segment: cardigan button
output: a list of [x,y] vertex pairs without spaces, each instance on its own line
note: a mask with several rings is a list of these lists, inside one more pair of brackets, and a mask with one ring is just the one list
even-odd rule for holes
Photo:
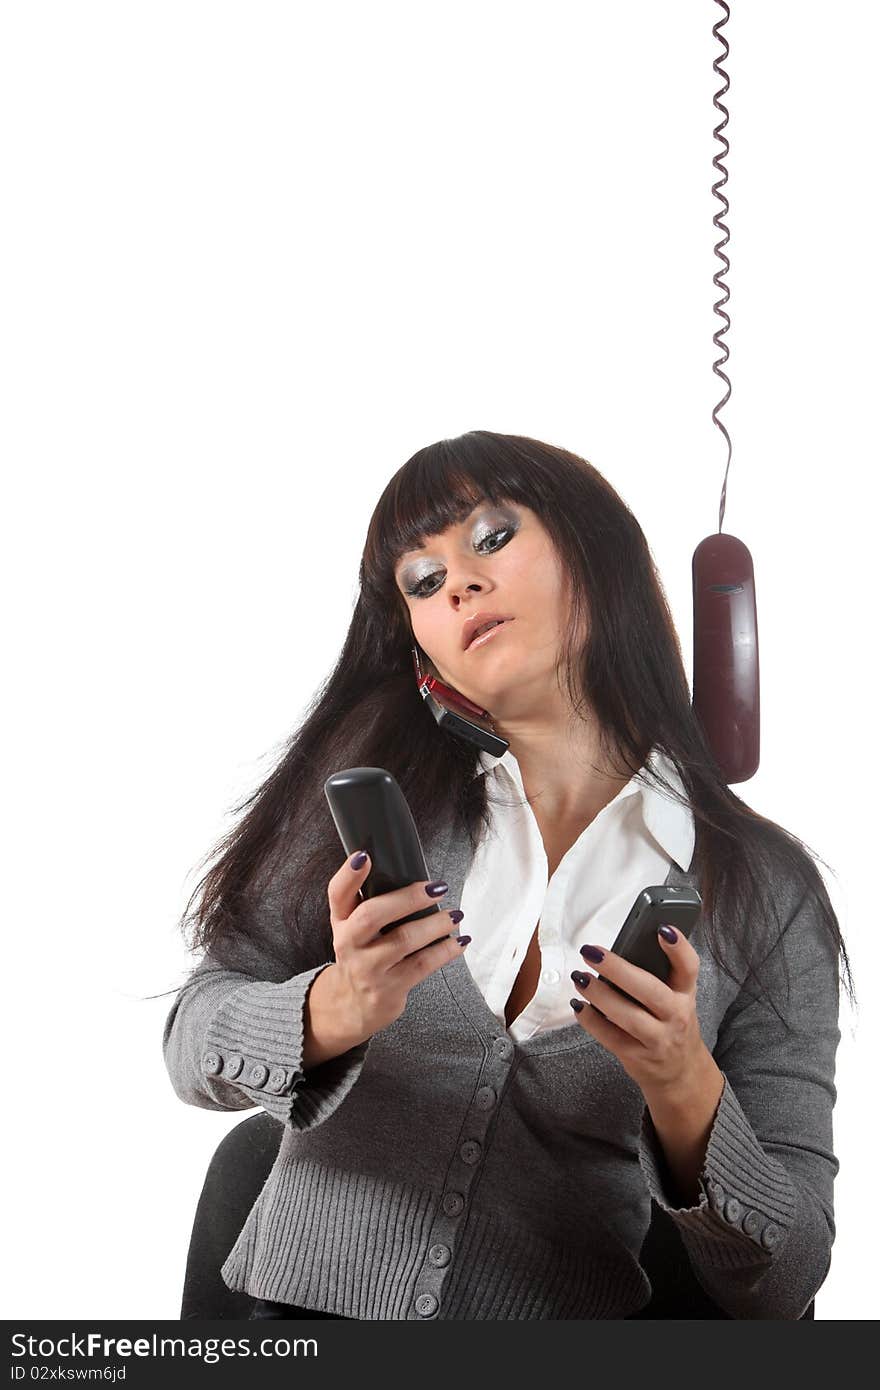
[[482,1147],[478,1142],[471,1140],[467,1140],[460,1146],[460,1155],[464,1163],[471,1165],[478,1162],[482,1153]]
[[771,1250],[777,1246],[782,1234],[780,1228],[770,1221],[764,1228],[761,1234],[761,1243],[766,1249]]
[[264,1088],[271,1092],[276,1093],[281,1092],[286,1082],[286,1071],[281,1067],[277,1067],[272,1070]]
[[761,1216],[755,1210],[749,1210],[743,1220],[742,1227],[746,1234],[753,1236],[757,1234],[761,1226]]
[[423,1293],[416,1298],[415,1303],[416,1309],[420,1316],[425,1317],[429,1317],[436,1313],[439,1306],[439,1302],[435,1295],[428,1293]]
[[269,1074],[268,1068],[263,1063],[257,1063],[252,1066],[248,1076],[248,1084],[256,1088],[263,1087]]
[[208,1051],[203,1055],[202,1064],[205,1071],[210,1074],[215,1074],[221,1071],[223,1063],[223,1058],[219,1053],[212,1051]]
[[732,1224],[739,1224],[742,1213],[742,1205],[734,1196],[727,1199],[724,1211],[727,1220]]
[[720,1185],[714,1182],[707,1183],[709,1202],[713,1210],[719,1213],[723,1214],[725,1199],[726,1195]]
[[513,1043],[508,1037],[496,1037],[493,1043],[492,1049],[495,1055],[505,1060],[510,1058],[513,1052]]
[[475,1102],[478,1108],[485,1111],[491,1109],[494,1105],[497,1097],[494,1088],[490,1086],[484,1086],[479,1089],[475,1096]]
[[239,1076],[244,1066],[244,1059],[240,1054],[234,1053],[229,1056],[226,1060],[225,1069],[225,1075],[233,1079]]
[[451,1216],[456,1216],[460,1214],[464,1207],[464,1199],[461,1193],[455,1192],[447,1192],[442,1199],[442,1206],[445,1213]]
[[451,1256],[451,1252],[449,1247],[443,1244],[436,1244],[430,1248],[429,1254],[429,1258],[432,1264],[438,1267],[444,1267],[449,1264]]

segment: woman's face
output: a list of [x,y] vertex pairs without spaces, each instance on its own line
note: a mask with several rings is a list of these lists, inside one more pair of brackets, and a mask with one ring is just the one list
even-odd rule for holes
[[[432,662],[440,678],[503,720],[534,712],[558,698],[557,670],[561,644],[570,616],[564,572],[550,535],[532,510],[522,504],[481,502],[465,521],[428,540],[423,548],[405,552],[395,567],[395,579],[408,608],[414,638]],[[464,648],[466,620],[481,612],[495,613],[509,618],[486,641]]]

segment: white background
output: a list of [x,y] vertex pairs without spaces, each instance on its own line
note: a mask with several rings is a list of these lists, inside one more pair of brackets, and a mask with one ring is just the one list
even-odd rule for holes
[[[194,1209],[208,1163],[223,1134],[246,1117],[183,1106],[165,1073],[160,1035],[172,998],[141,1000],[177,984],[190,963],[176,925],[204,857],[231,826],[231,809],[267,774],[339,651],[354,602],[358,561],[370,513],[390,474],[424,444],[474,428],[532,435],[580,452],[607,476],[640,518],[666,586],[691,675],[691,553],[716,528],[726,445],[710,414],[726,388],[713,371],[719,201],[713,198],[719,6],[704,0],[567,3],[229,3],[149,2],[4,7],[0,66],[5,642],[4,908],[7,1206],[3,1304],[6,1318],[177,1318]],[[734,0],[727,34],[732,399],[720,414],[735,441],[724,529],[747,542],[755,563],[761,643],[762,757],[758,775],[735,790],[819,852],[855,968],[860,1014],[842,1013],[835,1116],[837,1240],[817,1319],[876,1318],[869,1259],[876,1247],[876,702],[876,225],[874,221],[876,6]]]

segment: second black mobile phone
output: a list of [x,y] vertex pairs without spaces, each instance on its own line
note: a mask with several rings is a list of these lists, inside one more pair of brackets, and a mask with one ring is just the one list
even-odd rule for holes
[[[669,981],[670,963],[659,942],[657,932],[660,925],[668,924],[688,939],[703,906],[699,891],[690,886],[675,888],[664,885],[655,885],[644,888],[638,895],[611,948],[612,952],[633,964],[653,974],[665,983]],[[632,1002],[645,1006],[611,981],[599,974],[598,978]]]

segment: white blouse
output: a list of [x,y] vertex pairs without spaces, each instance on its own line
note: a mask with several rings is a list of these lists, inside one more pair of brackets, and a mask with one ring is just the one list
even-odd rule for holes
[[[693,855],[696,834],[692,811],[634,775],[584,830],[563,857],[548,883],[548,861],[536,817],[526,801],[519,765],[509,748],[501,757],[480,751],[478,776],[486,775],[492,826],[483,833],[463,888],[460,906],[465,915],[457,931],[473,937],[463,956],[486,1002],[504,1028],[505,1007],[537,925],[541,967],[535,995],[506,1031],[514,1039],[524,1041],[545,1030],[572,1023],[576,1017],[568,1001],[579,994],[570,977],[572,969],[596,973],[580,954],[579,947],[589,942],[609,949],[641,889],[664,882],[673,861],[687,872]],[[684,785],[672,761],[655,748],[647,759],[685,797]]]

